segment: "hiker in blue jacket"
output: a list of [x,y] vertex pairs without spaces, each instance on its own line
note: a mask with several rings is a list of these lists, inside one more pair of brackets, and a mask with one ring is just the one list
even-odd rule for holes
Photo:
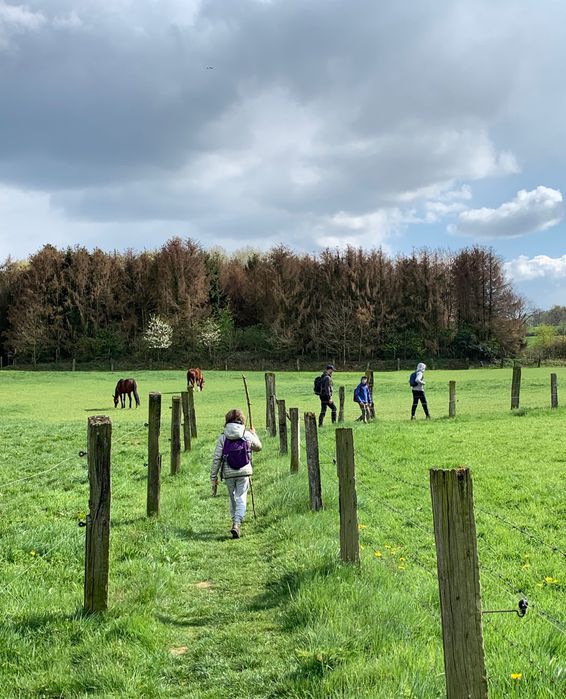
[[367,381],[367,376],[363,375],[361,378],[360,382],[354,391],[354,401],[358,403],[361,411],[361,415],[357,420],[366,423],[370,420],[370,409],[372,402],[371,392]]
[[419,363],[415,371],[410,376],[409,382],[412,389],[413,396],[413,400],[411,414],[411,420],[414,420],[417,407],[420,400],[427,419],[430,419],[430,415],[426,398],[424,391],[424,387],[425,383],[424,378],[424,373],[426,369],[426,364],[422,363]]

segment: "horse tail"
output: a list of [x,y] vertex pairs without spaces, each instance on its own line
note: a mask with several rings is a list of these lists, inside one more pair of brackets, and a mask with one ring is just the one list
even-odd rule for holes
[[140,406],[140,401],[137,389],[137,384],[134,380],[133,382],[133,389],[134,397],[136,402],[136,406]]

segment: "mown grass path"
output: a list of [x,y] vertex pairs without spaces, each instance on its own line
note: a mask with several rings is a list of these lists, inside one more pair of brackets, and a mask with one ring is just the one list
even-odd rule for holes
[[[404,374],[377,375],[377,422],[368,426],[354,424],[362,562],[359,569],[339,566],[337,493],[331,425],[321,431],[324,513],[310,514],[304,461],[298,476],[290,475],[288,460],[278,456],[278,440],[264,438],[265,449],[257,458],[254,482],[259,520],[253,521],[250,508],[241,541],[228,539],[228,503],[222,486],[216,499],[210,498],[208,475],[212,450],[226,410],[244,404],[240,376],[232,373],[209,373],[204,394],[196,396],[200,435],[177,477],[168,476],[168,407],[172,393],[183,388],[183,372],[144,372],[137,376],[143,403],[141,410],[114,410],[110,399],[117,374],[1,373],[0,400],[3,406],[0,432],[0,697],[258,697],[418,697],[425,699],[444,696],[442,649],[427,473],[429,467],[468,464],[473,470],[484,609],[514,607],[521,594],[527,594],[533,609],[523,621],[511,614],[484,618],[484,632],[491,696],[554,697],[564,694],[566,656],[565,537],[565,409],[549,411],[548,370],[524,370],[523,411],[509,415],[510,371],[430,372],[429,397],[434,421],[407,421],[410,399]],[[77,456],[85,444],[87,414],[109,414],[113,420],[113,491],[109,612],[88,618],[81,614],[85,530],[76,525],[85,514],[88,496],[85,460]],[[149,521],[145,517],[147,392],[163,392],[163,468],[161,518]],[[303,410],[317,408],[310,374],[279,374],[277,394]],[[263,374],[249,374],[256,423],[264,424]],[[457,378],[459,403],[457,421],[446,420],[448,378]],[[359,376],[337,374],[335,383],[348,385],[347,426],[358,414],[349,394]],[[501,518],[520,524],[524,532],[509,527]],[[559,369],[559,381],[566,383],[566,371]]]

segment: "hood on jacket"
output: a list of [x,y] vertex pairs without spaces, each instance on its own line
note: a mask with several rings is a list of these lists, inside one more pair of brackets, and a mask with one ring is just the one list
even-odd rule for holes
[[231,440],[235,440],[243,438],[245,430],[245,425],[238,423],[227,423],[224,428],[224,434],[227,439]]
[[422,372],[426,370],[426,364],[421,362],[422,363],[418,363],[417,368],[417,372]]

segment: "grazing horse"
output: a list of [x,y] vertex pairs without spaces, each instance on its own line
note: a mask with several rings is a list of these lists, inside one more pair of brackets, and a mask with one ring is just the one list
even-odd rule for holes
[[187,373],[187,384],[193,389],[195,385],[198,387],[199,391],[203,391],[204,380],[201,368],[190,368]]
[[114,396],[114,406],[117,407],[119,400],[121,404],[121,408],[125,408],[126,394],[129,396],[129,408],[132,408],[132,392],[136,403],[136,407],[140,406],[140,401],[137,389],[136,381],[132,378],[120,379],[117,383]]

